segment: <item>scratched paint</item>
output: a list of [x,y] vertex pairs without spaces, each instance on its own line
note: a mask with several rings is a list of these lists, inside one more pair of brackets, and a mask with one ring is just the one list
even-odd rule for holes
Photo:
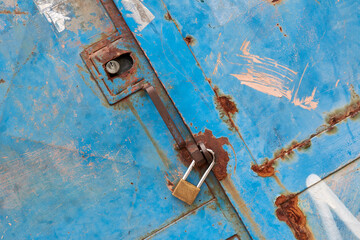
[[283,97],[286,98],[296,106],[299,106],[305,109],[310,110],[317,109],[318,101],[314,100],[315,96],[316,88],[314,88],[310,96],[304,97],[300,99],[298,96],[299,89],[308,65],[307,64],[301,76],[296,90],[295,91],[293,83],[297,77],[298,73],[270,58],[258,56],[250,53],[250,41],[244,41],[240,49],[241,53],[236,55],[242,59],[242,63],[236,63],[246,66],[247,72],[239,74],[230,74],[235,77],[243,84],[259,91],[279,98]]
[[[356,0],[322,5],[315,2],[285,1],[275,8],[264,0],[217,5],[219,15],[206,3],[211,1],[165,1],[173,19],[181,25],[184,37],[163,18],[166,13],[159,1],[146,1],[147,7],[157,19],[137,38],[161,78],[185,122],[192,123],[190,127],[194,133],[211,129],[214,135],[228,137],[238,156],[237,171],[228,171],[236,201],[232,201],[255,239],[292,239],[293,235],[286,223],[276,220],[273,203],[283,189],[277,187],[273,178],[261,178],[249,170],[251,159],[243,150],[243,144],[220,120],[213,100],[216,99],[208,83],[216,84],[224,92],[231,95],[237,109],[235,120],[256,159],[264,159],[293,139],[304,139],[323,123],[322,114],[348,104],[347,87],[352,83],[358,91],[357,79],[353,69],[357,69],[357,20],[353,18]],[[1,153],[9,153],[7,146],[16,146],[15,152],[36,152],[35,141],[72,151],[66,159],[39,151],[45,161],[40,172],[35,162],[31,162],[36,154],[22,158],[21,163],[30,162],[25,169],[34,169],[33,176],[44,181],[31,182],[33,192],[10,185],[8,190],[19,194],[9,194],[24,205],[26,212],[41,212],[33,218],[36,222],[31,229],[37,234],[48,228],[47,222],[65,239],[71,235],[89,239],[117,234],[114,238],[145,236],[152,231],[175,225],[174,231],[188,236],[177,227],[176,218],[185,212],[181,205],[171,205],[166,177],[172,182],[172,172],[185,169],[174,152],[171,140],[157,121],[157,118],[146,110],[152,109],[142,94],[132,99],[137,105],[137,111],[147,125],[152,137],[154,135],[164,153],[176,167],[170,171],[164,170],[161,158],[132,112],[120,103],[115,110],[101,101],[86,84],[94,84],[86,69],[79,74],[77,70],[85,67],[79,58],[80,51],[98,40],[93,31],[102,32],[107,26],[82,28],[71,23],[76,15],[68,15],[72,20],[66,21],[61,41],[52,36],[52,30],[30,10],[34,7],[19,7],[22,12],[30,12],[22,16],[31,17],[26,30],[22,24],[15,25],[10,20],[6,20],[5,30],[23,40],[21,46],[11,53],[10,40],[1,46],[1,62],[7,63],[5,72],[15,69],[14,77],[1,76],[5,81],[0,88],[7,88],[10,83],[9,93],[1,106]],[[324,176],[359,153],[355,141],[358,137],[358,121],[345,121],[339,125],[337,133],[326,137],[314,137],[310,151],[301,152],[295,159],[279,166],[277,175],[288,188],[303,191],[303,175],[308,171]],[[291,99],[274,96],[257,90],[244,84],[232,75],[246,73],[248,66],[235,65],[240,62],[234,57],[245,38],[250,39],[252,48],[249,54],[266,56],[297,73],[290,85],[283,85],[292,91]],[[12,211],[0,220],[6,225],[5,238],[11,234],[20,234],[27,228]],[[190,220],[212,215],[207,219],[219,219],[224,226],[226,222],[218,212],[202,210],[189,211]],[[141,224],[147,227],[143,212],[149,213],[153,204],[163,207],[150,214],[155,217],[149,224],[154,224],[144,231],[134,228],[132,225]],[[198,43],[191,46],[197,63],[187,48],[184,38],[188,35],[194,36]],[[54,200],[47,192],[67,201],[54,203],[44,212],[43,200]],[[139,26],[130,15],[127,20],[134,33]],[[294,104],[310,105],[318,101],[317,107],[310,111]],[[284,38],[275,27],[278,22],[290,37]],[[197,224],[186,226],[188,232],[201,232]],[[230,236],[220,236],[216,234],[208,234],[222,239],[234,235],[227,227],[226,231]],[[200,205],[213,201],[207,192]],[[209,68],[202,60],[212,51],[213,59],[208,58]],[[353,107],[346,108],[345,115],[354,116]],[[48,212],[55,213],[57,221],[46,218]],[[233,170],[235,161],[232,156],[227,167]],[[71,163],[80,161],[84,167],[72,167]],[[85,236],[75,225],[89,230]],[[75,29],[67,37],[64,33],[72,26]],[[99,225],[87,226],[83,223],[96,221]],[[131,225],[118,225],[119,218],[124,224],[131,219]],[[117,1],[125,16],[129,12]],[[53,156],[62,161],[52,165]],[[9,63],[20,60],[19,67]],[[23,28],[23,35],[14,31]],[[345,192],[350,199],[354,193]],[[4,14],[4,20],[13,15]],[[349,208],[358,205],[352,201]],[[35,142],[22,142],[26,138]],[[38,236],[46,239],[54,236]],[[203,74],[213,79],[204,79]],[[26,205],[26,200],[35,206]],[[161,233],[167,236],[166,228]],[[73,203],[78,206],[60,204]],[[77,43],[69,46],[68,41]],[[11,161],[5,163],[5,170]],[[198,218],[191,218],[193,212]],[[321,225],[314,230],[321,231]],[[160,196],[154,200],[151,196]],[[170,219],[165,225],[160,224]]]
[[[261,229],[267,239],[293,239],[294,235],[286,223],[273,218],[275,210],[273,204],[276,198],[283,193],[284,189],[280,184],[295,193],[303,190],[308,172],[314,169],[323,176],[333,171],[360,152],[354,141],[358,136],[358,131],[354,130],[360,125],[355,121],[349,121],[339,127],[339,132],[329,137],[325,134],[307,141],[309,136],[318,131],[318,127],[324,124],[325,114],[336,108],[340,108],[349,102],[348,85],[356,82],[358,57],[351,51],[357,50],[358,43],[346,29],[358,29],[355,11],[348,11],[357,7],[355,1],[325,6],[315,2],[293,1],[242,1],[232,4],[239,9],[233,16],[230,8],[224,7],[222,25],[218,20],[215,8],[221,9],[220,5],[212,5],[211,1],[190,1],[180,2],[164,0],[168,12],[162,12],[159,16],[162,20],[167,13],[176,24],[173,31],[165,19],[154,24],[151,44],[141,39],[151,35],[141,36],[139,40],[151,62],[163,78],[167,79],[165,72],[182,72],[176,75],[178,80],[169,92],[186,120],[192,123],[191,128],[195,133],[211,124],[211,106],[205,103],[206,113],[198,110],[197,104],[184,100],[184,92],[179,92],[180,84],[188,89],[195,88],[200,98],[192,97],[194,101],[210,96],[215,97],[201,81],[209,83],[212,87],[216,86],[223,92],[231,96],[239,111],[233,121],[237,126],[255,159],[263,159],[267,156],[271,157],[276,150],[289,147],[294,139],[298,139],[299,146],[302,150],[292,154],[292,160],[280,164],[274,169],[279,183],[272,177],[260,180],[256,174],[248,176],[244,168],[250,169],[251,161],[246,153],[239,157],[236,174],[229,174],[237,191],[252,210],[256,222],[261,222]],[[280,91],[272,95],[245,85],[231,74],[246,74],[251,63],[254,67],[254,73],[266,73],[281,80]],[[269,58],[268,66],[252,62],[238,55],[246,55],[239,49],[245,41],[251,42],[249,54],[261,58]],[[190,47],[195,61],[188,60],[189,55],[183,53],[187,50],[179,44],[179,40],[184,39],[189,34],[196,38],[197,44]],[[194,65],[200,67],[198,72],[194,66],[191,78],[185,75],[186,71],[178,62],[185,63],[187,67]],[[254,239],[259,238],[243,212],[239,211]],[[219,126],[217,132],[210,128],[216,136],[228,136],[230,142],[236,141],[231,134],[223,134],[224,130]],[[208,121],[208,125],[196,120],[191,110],[192,105],[200,118]],[[334,45],[340,50],[347,46],[349,51],[333,53]],[[345,19],[352,19],[353,23],[340,24]],[[171,63],[163,67],[160,58]],[[230,160],[228,166],[232,170],[235,160]],[[261,68],[270,66],[275,73]],[[151,3],[152,8],[159,9],[158,4]],[[346,67],[343,62],[348,62],[352,67]],[[322,228],[311,229],[316,233]],[[160,54],[164,50],[172,54]],[[178,30],[179,38],[173,37]],[[272,217],[266,213],[270,209]],[[235,150],[240,145],[234,144]],[[159,38],[155,32],[161,33]],[[271,204],[266,202],[271,198]],[[276,155],[282,155],[280,151]]]

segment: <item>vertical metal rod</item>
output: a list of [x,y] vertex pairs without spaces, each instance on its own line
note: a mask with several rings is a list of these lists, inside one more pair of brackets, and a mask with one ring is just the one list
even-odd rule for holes
[[186,179],[190,173],[195,164],[195,160],[194,159],[190,165],[182,178],[183,180],[187,180]]
[[213,159],[210,165],[205,172],[201,178],[198,184],[197,183],[197,188],[200,188],[203,183],[210,172],[215,164],[215,154],[211,149],[207,149],[212,155]]

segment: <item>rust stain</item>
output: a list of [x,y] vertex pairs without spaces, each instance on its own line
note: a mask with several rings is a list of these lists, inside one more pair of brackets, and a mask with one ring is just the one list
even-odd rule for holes
[[6,83],[5,82],[5,80],[4,79],[0,79],[0,84]]
[[166,179],[166,183],[167,181],[166,185],[168,189],[172,192],[174,191],[173,188],[174,188],[174,184],[167,178]]
[[27,12],[23,12],[16,9],[12,11],[8,10],[2,10],[1,9],[0,14],[17,15],[26,15],[29,13]]
[[237,205],[239,210],[249,223],[258,239],[265,240],[266,238],[264,237],[262,232],[259,226],[253,218],[254,214],[251,210],[246,204],[244,200],[241,197],[239,193],[234,185],[232,181],[229,177],[224,178],[221,183],[226,191],[232,198]]
[[184,40],[188,46],[194,46],[196,44],[196,40],[193,36],[189,35],[187,35],[184,39]]
[[219,96],[221,97],[217,97],[217,102],[221,107],[223,111],[228,112],[228,113],[233,115],[238,112],[238,111],[237,107],[235,103],[231,98],[230,96]]
[[284,221],[289,226],[293,233],[296,239],[301,240],[311,240],[315,239],[312,232],[307,224],[307,220],[306,217],[298,205],[298,197],[294,194],[287,195],[281,195],[276,199],[275,204],[278,207],[275,212],[277,217],[280,221]]
[[255,159],[242,136],[239,128],[235,123],[233,118],[238,111],[238,109],[234,101],[230,95],[226,95],[222,94],[217,86],[213,86],[213,85],[210,78],[206,78],[214,92],[215,93],[214,100],[217,110],[219,111],[220,117],[223,121],[228,126],[229,130],[236,132],[237,134],[244,144],[254,163],[256,163]]
[[206,147],[212,149],[216,154],[216,163],[214,167],[213,166],[213,171],[216,177],[219,181],[223,180],[227,175],[227,167],[229,160],[229,153],[224,150],[223,145],[227,145],[231,146],[230,142],[229,142],[228,138],[224,137],[216,138],[213,134],[211,130],[206,129],[203,134],[202,132],[201,132],[195,135],[195,139],[199,142],[200,142],[204,143]]
[[282,25],[281,27],[279,23],[276,24],[276,25],[279,29],[279,31],[284,35],[282,36],[287,37],[287,33],[286,35],[283,31]]
[[276,5],[277,5],[283,2],[281,1],[283,0],[268,0],[268,2],[275,6]]
[[268,160],[270,159],[265,159],[264,163],[260,165],[256,164],[253,164],[251,167],[251,169],[261,177],[269,177],[274,176],[275,172],[275,168],[274,167],[275,161],[274,159],[270,161]]
[[255,164],[251,166],[252,170],[262,177],[269,177],[274,175],[275,171],[275,166],[278,159],[287,160],[292,158],[294,154],[294,150],[296,149],[299,151],[305,151],[311,147],[311,139],[320,135],[325,132],[329,134],[334,134],[338,131],[336,125],[345,120],[349,119],[355,120],[360,118],[360,97],[355,91],[353,86],[350,87],[351,99],[350,103],[341,108],[335,110],[327,114],[325,120],[326,124],[319,127],[316,131],[316,133],[310,135],[310,137],[300,142],[294,141],[287,147],[277,150],[271,160],[265,158],[262,164],[260,165]]
[[216,86],[215,89],[215,94],[214,99],[216,106],[216,107],[220,114],[220,118],[227,124],[230,129],[230,130],[234,130],[234,124],[232,120],[232,119],[237,112],[238,114],[238,109],[235,102],[234,101],[231,96],[222,94]]
[[168,11],[164,16],[165,20],[172,21],[173,21],[173,19],[170,13]]
[[360,115],[360,98],[358,94],[355,91],[353,86],[351,86],[350,89],[351,96],[351,100],[349,104],[345,105],[343,108],[337,109],[326,116],[326,123],[331,126],[333,126],[342,121],[350,117],[351,119],[355,119],[359,117]]

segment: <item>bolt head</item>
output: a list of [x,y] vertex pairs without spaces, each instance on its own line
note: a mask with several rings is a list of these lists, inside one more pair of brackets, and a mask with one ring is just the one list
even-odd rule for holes
[[115,73],[119,72],[120,68],[120,64],[119,62],[115,60],[110,60],[112,61],[107,62],[105,66],[107,72],[111,74],[117,74]]

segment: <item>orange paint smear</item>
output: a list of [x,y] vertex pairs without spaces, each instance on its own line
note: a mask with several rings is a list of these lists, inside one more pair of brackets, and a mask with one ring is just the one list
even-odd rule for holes
[[285,66],[280,64],[274,60],[269,58],[264,58],[250,53],[250,42],[245,40],[240,48],[242,54],[236,55],[246,62],[245,64],[238,64],[247,66],[247,72],[239,74],[230,74],[237,78],[242,84],[269,95],[281,98],[284,97],[290,101],[296,106],[299,106],[308,110],[312,110],[317,108],[318,103],[315,99],[316,88],[314,88],[311,95],[301,98],[297,95],[303,78],[308,65],[306,67],[301,77],[295,94],[294,95],[292,86],[294,81],[297,77],[297,72]]

